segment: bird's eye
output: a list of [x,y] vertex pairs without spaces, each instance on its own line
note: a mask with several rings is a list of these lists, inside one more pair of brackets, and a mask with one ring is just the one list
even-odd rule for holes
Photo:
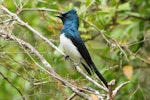
[[66,12],[65,17],[69,17],[69,14],[67,13]]

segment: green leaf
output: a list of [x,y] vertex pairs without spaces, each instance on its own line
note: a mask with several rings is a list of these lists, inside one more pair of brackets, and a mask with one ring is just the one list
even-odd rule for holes
[[118,9],[119,11],[126,10],[131,10],[131,7],[130,2],[126,2],[126,3],[119,5]]

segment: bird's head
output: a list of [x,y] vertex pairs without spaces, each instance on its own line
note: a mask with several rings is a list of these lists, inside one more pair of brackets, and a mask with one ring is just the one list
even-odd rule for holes
[[55,16],[61,19],[64,25],[66,24],[70,24],[73,23],[77,25],[77,27],[79,23],[77,13],[76,15],[76,10],[74,9],[72,9],[68,11],[60,14],[58,14]]

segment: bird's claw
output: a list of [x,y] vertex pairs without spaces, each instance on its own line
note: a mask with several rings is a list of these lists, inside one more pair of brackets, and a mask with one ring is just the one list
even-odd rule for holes
[[67,55],[66,54],[65,59],[68,59],[70,57]]
[[81,64],[81,59],[78,59],[80,60],[76,63],[74,63],[74,66],[79,66],[80,62]]

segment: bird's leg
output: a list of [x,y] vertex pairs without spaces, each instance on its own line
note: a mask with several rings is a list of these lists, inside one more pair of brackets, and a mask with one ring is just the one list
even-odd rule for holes
[[75,62],[74,65],[74,66],[78,66],[80,64],[81,60],[81,57],[76,64]]
[[65,59],[70,61],[70,62],[74,64],[73,58],[72,60],[69,56],[70,55],[66,55],[65,58]]
[[70,58],[69,57],[67,54],[65,57],[66,60]]

